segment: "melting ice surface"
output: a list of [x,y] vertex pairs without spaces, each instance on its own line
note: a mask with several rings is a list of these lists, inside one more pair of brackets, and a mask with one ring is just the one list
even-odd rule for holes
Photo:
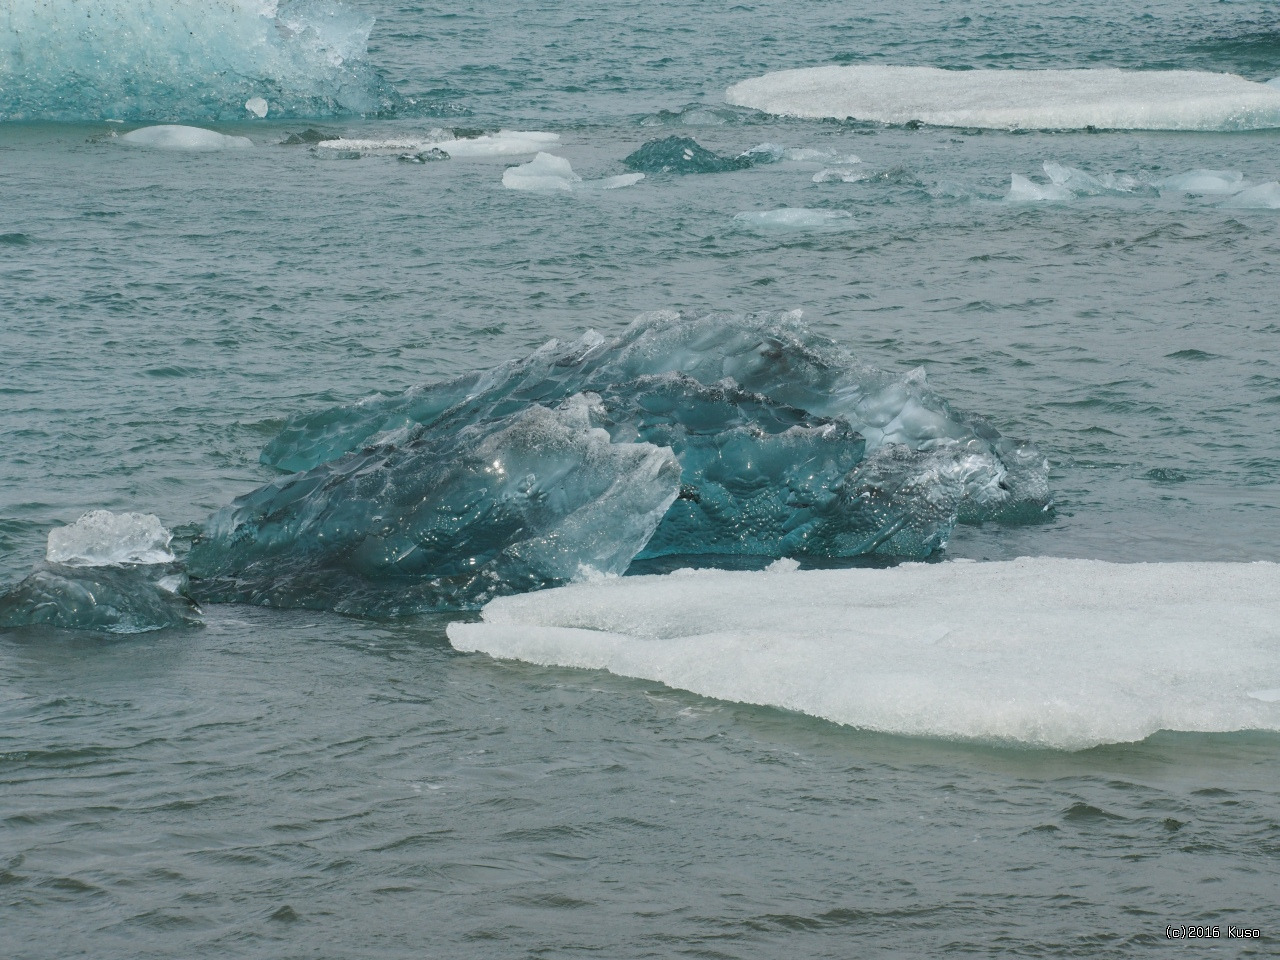
[[200,611],[186,595],[186,577],[169,548],[171,535],[155,516],[132,513],[118,514],[100,510],[86,514],[70,526],[52,530],[48,537],[47,562],[18,584],[0,594],[0,628],[38,625],[112,633],[138,633],[170,627],[198,625]]
[[252,148],[253,144],[248,137],[224,135],[211,130],[183,125],[162,125],[141,128],[122,135],[119,141],[131,146],[183,151],[202,152]]
[[890,569],[801,571],[782,560],[765,572],[679,571],[667,576],[631,577],[498,600],[483,609],[483,623],[451,623],[448,634],[455,648],[548,665],[603,669],[722,699],[791,709],[845,724],[885,732],[1077,749],[1104,743],[1140,740],[1159,730],[1191,731],[1280,730],[1280,566],[1269,563],[1110,564],[1099,561],[1026,558],[1010,562],[909,564]]
[[569,192],[579,189],[616,189],[635,184],[646,176],[641,173],[626,174],[586,182],[575,172],[567,159],[539,152],[534,159],[524,164],[508,168],[504,171],[502,181],[504,187],[515,190],[533,192]]
[[375,113],[394,108],[399,98],[363,59],[373,18],[330,0],[215,0],[205,3],[164,0],[43,0],[0,4],[0,120],[206,120],[249,119],[269,111],[273,117]]
[[384,614],[477,605],[497,595],[552,586],[597,573],[622,573],[633,558],[683,554],[846,557],[869,553],[921,557],[941,547],[959,520],[1035,520],[1048,509],[1047,464],[1033,445],[1004,438],[985,421],[961,417],[929,390],[920,371],[897,377],[860,364],[838,345],[808,332],[796,315],[743,317],[663,313],[642,316],[615,339],[591,332],[573,344],[549,343],[528,357],[500,367],[293,419],[263,453],[263,462],[298,473],[254,491],[213,516],[189,556],[194,592],[200,598]]
[[1280,88],[1231,75],[1192,71],[1127,71],[1115,69],[1061,70],[987,70],[953,71],[927,67],[879,66],[829,66],[772,73],[731,86],[726,93],[727,102],[773,114],[812,118],[847,118],[893,124],[917,121],[938,126],[1007,129],[1125,129],[1223,131],[1280,128]]

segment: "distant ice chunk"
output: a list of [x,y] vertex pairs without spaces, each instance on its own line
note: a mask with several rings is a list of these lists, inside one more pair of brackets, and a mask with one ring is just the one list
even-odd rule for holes
[[630,577],[498,600],[483,608],[483,623],[452,623],[447,631],[454,648],[540,664],[611,671],[721,699],[797,711],[851,726],[890,733],[1075,750],[1100,744],[1141,740],[1160,730],[1210,732],[1280,729],[1280,657],[1275,626],[1280,622],[1280,567],[1275,564],[1182,563],[1122,565],[1085,560],[1028,558],[1002,563],[906,564],[890,569],[740,572],[700,571],[695,575]]
[[505,130],[473,137],[454,137],[450,131],[435,129],[419,137],[403,137],[376,139],[337,138],[316,143],[317,151],[322,154],[329,151],[339,154],[372,155],[400,155],[406,153],[423,153],[437,148],[453,158],[497,158],[539,153],[560,140],[559,134],[546,132]]
[[813,175],[812,182],[817,183],[839,182],[852,183],[869,179],[869,175],[865,172],[855,169],[836,167],[829,167],[821,170]]
[[245,102],[245,109],[258,118],[265,118],[269,110],[269,104],[263,97],[253,97]]
[[1071,190],[1060,184],[1052,183],[1045,185],[1038,184],[1022,175],[1013,172],[1009,189],[1005,199],[1011,203],[1030,203],[1045,202],[1058,203],[1071,200],[1075,196]]
[[1228,194],[1238,193],[1246,187],[1243,174],[1237,171],[1197,169],[1183,174],[1174,175],[1155,181],[1154,186],[1162,192],[1180,192],[1205,195]]
[[859,228],[854,216],[846,211],[806,208],[782,208],[768,211],[738,213],[733,217],[734,222],[746,228],[759,232],[815,231],[845,231]]
[[633,185],[645,179],[645,174],[641,173],[629,173],[603,178],[592,183],[602,189],[607,190],[618,189]]
[[1074,195],[1079,196],[1130,195],[1136,192],[1150,192],[1150,188],[1132,176],[1108,173],[1095,176],[1082,170],[1064,165],[1055,161],[1045,161],[1041,166],[1053,184],[1064,187]]
[[46,558],[51,563],[73,566],[103,566],[133,564],[156,564],[173,562],[175,558],[169,547],[173,536],[155,515],[135,513],[113,513],[104,509],[83,514],[73,525],[51,529],[48,538]]
[[570,162],[566,159],[539,151],[533,160],[521,165],[507,168],[503,173],[502,182],[504,187],[515,190],[565,192],[570,191],[583,179],[572,170]]
[[207,152],[234,149],[247,149],[253,146],[252,141],[246,137],[221,134],[208,129],[182,125],[160,125],[141,128],[122,135],[120,141],[132,146],[178,151]]
[[1219,204],[1221,208],[1240,209],[1280,209],[1280,182],[1271,181],[1243,190]]
[[730,86],[725,97],[729,103],[780,115],[814,118],[854,119],[892,124],[923,123],[939,126],[1005,129],[1121,129],[1229,131],[1280,128],[1280,89],[1233,75],[1192,71],[1130,71],[1114,69],[1051,70],[946,70],[929,67],[885,66],[830,66],[775,72]]
[[750,168],[756,160],[747,154],[731,157],[721,156],[703,147],[691,138],[672,136],[657,140],[649,141],[624,159],[624,164],[630,169],[646,173],[669,173],[682,174],[718,173]]

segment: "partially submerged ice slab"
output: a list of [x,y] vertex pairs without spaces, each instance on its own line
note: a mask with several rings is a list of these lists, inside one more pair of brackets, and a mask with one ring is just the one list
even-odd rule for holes
[[84,514],[74,524],[52,530],[48,536],[47,560],[28,577],[0,595],[0,629],[40,625],[108,633],[135,633],[200,623],[200,611],[186,593],[187,579],[169,548],[172,536],[156,516],[136,513],[117,514],[100,510]]
[[754,158],[746,154],[733,157],[721,156],[703,147],[690,137],[671,136],[648,142],[626,157],[623,162],[630,169],[646,173],[673,173],[678,174],[717,173],[750,168],[755,162]]
[[608,433],[590,424],[589,399],[575,396],[554,411],[537,404],[442,435],[418,427],[361,452],[278,481],[240,498],[213,516],[188,557],[194,590],[201,599],[387,616],[480,605],[495,596],[561,584],[594,574],[620,574],[649,539],[681,487],[679,466],[669,450],[644,443],[612,443]]

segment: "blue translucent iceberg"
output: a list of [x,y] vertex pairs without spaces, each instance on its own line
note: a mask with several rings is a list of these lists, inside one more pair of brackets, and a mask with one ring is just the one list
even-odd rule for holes
[[680,468],[670,450],[643,443],[613,443],[607,432],[591,425],[590,398],[572,397],[555,410],[535,404],[446,433],[415,426],[362,451],[275,482],[241,498],[214,515],[188,557],[193,589],[201,599],[387,616],[480,605],[495,596],[556,585],[590,575],[622,573],[651,536],[680,490]]
[[0,120],[240,120],[257,116],[284,117],[374,114],[394,109],[400,99],[364,59],[372,18],[329,0],[219,0],[205,4],[164,0],[43,0],[0,4]]
[[646,173],[673,173],[677,174],[716,173],[745,169],[753,165],[753,158],[745,154],[734,157],[721,156],[703,147],[690,137],[671,136],[648,142],[626,157],[623,162],[630,169]]
[[49,563],[43,565],[29,576],[0,595],[0,629],[42,625],[57,628],[121,634],[141,633],[165,628],[195,626],[201,623],[200,610],[185,593],[186,577],[176,565],[82,567]]

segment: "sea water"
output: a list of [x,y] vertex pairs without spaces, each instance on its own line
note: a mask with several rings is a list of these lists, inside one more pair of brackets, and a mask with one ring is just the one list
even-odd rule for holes
[[[1274,892],[1280,843],[1272,570],[1280,511],[1277,133],[1265,115],[1280,68],[1280,22],[1266,3],[1108,5],[1081,1],[977,9],[940,3],[699,5],[578,2],[539,7],[247,2],[194,5],[12,3],[0,17],[0,583],[16,583],[38,565],[182,558],[213,512],[280,476],[258,458],[291,418],[497,366],[556,338],[613,337],[649,310],[736,315],[792,312],[864,363],[904,378],[919,367],[950,406],[1036,444],[1050,462],[1051,514],[1038,524],[959,524],[932,565],[891,570],[791,571],[681,574],[718,559],[649,560],[590,594],[529,594],[530,612],[368,619],[207,603],[202,625],[124,636],[36,627],[0,632],[0,945],[7,956],[897,956],[960,952],[1092,956],[1163,952],[1168,924],[1217,924],[1216,953],[1267,955],[1280,932]],[[830,88],[817,115],[727,94],[784,70],[873,67],[879,99],[852,118]],[[624,161],[648,143],[673,136],[731,161],[717,172],[636,171]],[[1067,123],[1033,97],[1040,70],[1088,71]],[[56,532],[97,509],[142,517],[111,543]],[[1039,576],[1020,556],[1088,561]],[[716,612],[736,577],[753,577],[737,610]],[[914,86],[905,68],[944,68],[944,82]],[[1125,118],[1165,109],[1197,129]],[[1227,939],[1233,925],[1270,939]]]

